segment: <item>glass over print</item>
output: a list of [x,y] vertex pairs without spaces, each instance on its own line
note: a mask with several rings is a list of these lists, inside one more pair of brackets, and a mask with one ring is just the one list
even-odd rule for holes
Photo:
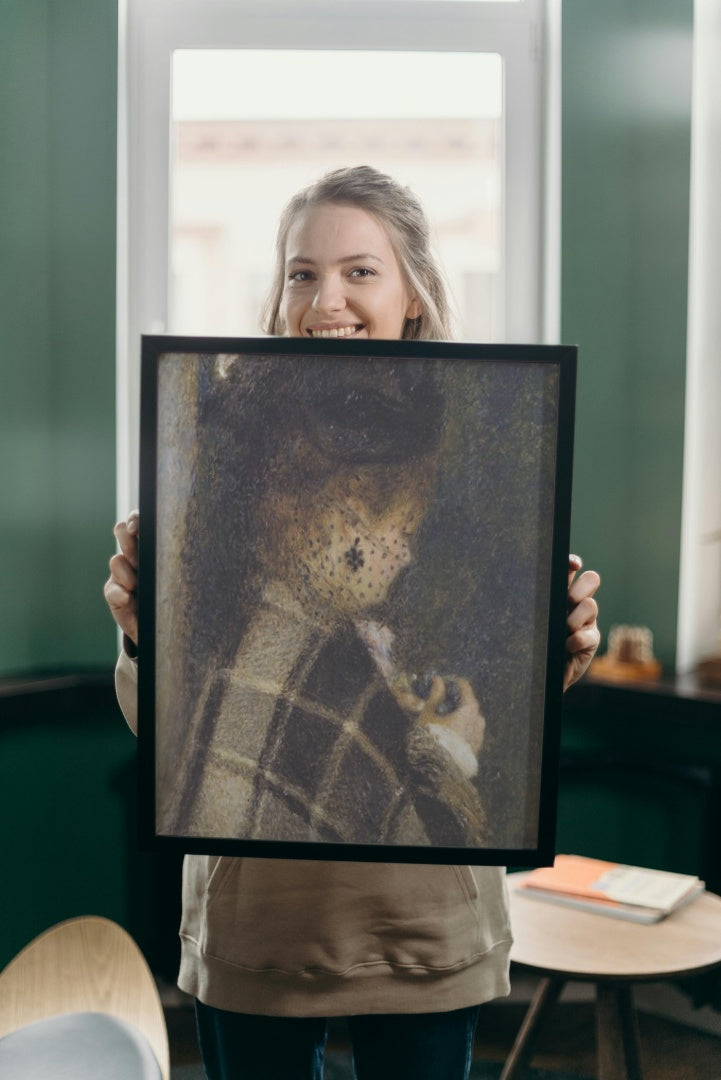
[[173,844],[198,852],[435,862],[491,863],[542,861],[552,848],[564,641],[575,352],[570,347],[453,345],[417,342],[145,338],[143,364],[140,572],[140,736],[143,838],[152,846]]

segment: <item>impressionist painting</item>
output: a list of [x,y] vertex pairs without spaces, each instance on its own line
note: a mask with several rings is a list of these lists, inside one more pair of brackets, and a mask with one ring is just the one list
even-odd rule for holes
[[535,862],[553,828],[565,614],[574,360],[573,350],[549,347],[474,346],[375,342],[361,353],[346,343],[251,339],[233,341],[154,338],[145,340],[141,482],[141,750],[149,830],[155,839],[175,841],[186,850],[402,861],[457,861],[503,863],[520,856]]

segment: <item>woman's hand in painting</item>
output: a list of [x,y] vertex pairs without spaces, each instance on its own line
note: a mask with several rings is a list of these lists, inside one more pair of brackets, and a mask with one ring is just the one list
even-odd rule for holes
[[104,596],[115,621],[125,635],[136,647],[138,642],[137,583],[139,519],[138,510],[130,512],[127,519],[116,524],[113,531],[120,549],[109,561],[110,575],[104,586]]
[[477,757],[484,743],[486,722],[469,681],[458,677],[444,679],[436,675],[433,681],[430,693],[420,714],[421,722],[439,724],[448,728],[463,737]]
[[486,722],[471,685],[466,679],[455,677],[442,677],[434,673],[414,679],[411,689],[405,691],[401,702],[408,711],[414,714],[421,723],[444,727],[454,732],[465,740],[476,757],[480,752],[484,741]]
[[567,654],[563,687],[564,691],[580,679],[589,666],[600,642],[600,634],[597,624],[598,606],[594,596],[601,583],[599,575],[594,571],[587,571],[577,576],[583,565],[581,558],[575,555],[570,555],[568,577],[568,606],[566,650]]

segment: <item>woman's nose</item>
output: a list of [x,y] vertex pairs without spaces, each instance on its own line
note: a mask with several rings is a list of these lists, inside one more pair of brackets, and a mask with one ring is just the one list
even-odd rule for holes
[[341,310],[345,305],[345,298],[342,283],[334,274],[319,279],[313,303],[314,309],[322,314],[329,314]]

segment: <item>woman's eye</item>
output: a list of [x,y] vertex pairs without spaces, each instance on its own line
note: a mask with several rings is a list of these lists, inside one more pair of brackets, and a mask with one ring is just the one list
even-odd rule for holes
[[374,271],[367,267],[357,267],[350,271],[350,276],[357,278],[365,278],[369,277],[374,276]]
[[299,283],[303,283],[311,280],[311,273],[307,270],[300,270],[289,273],[289,281]]

